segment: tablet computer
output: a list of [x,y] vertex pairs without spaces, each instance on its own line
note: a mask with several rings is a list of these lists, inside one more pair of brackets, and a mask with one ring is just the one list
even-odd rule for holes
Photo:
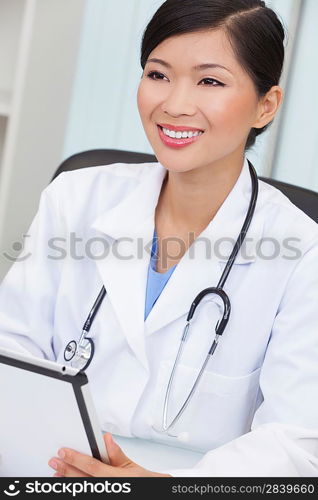
[[85,373],[70,367],[46,360],[0,348],[0,477],[44,477],[53,476],[54,472],[48,465],[49,459],[56,456],[59,448],[67,447],[109,463],[101,429],[90,393],[88,379]]

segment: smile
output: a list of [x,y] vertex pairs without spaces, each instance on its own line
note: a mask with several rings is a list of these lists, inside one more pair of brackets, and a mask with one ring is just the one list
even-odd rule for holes
[[159,135],[163,143],[169,147],[178,148],[184,147],[193,143],[197,141],[204,132],[202,131],[179,131],[171,130],[162,127],[158,125]]
[[164,134],[169,137],[178,139],[185,138],[190,138],[195,137],[202,134],[204,132],[200,131],[186,131],[180,132],[182,131],[176,131],[170,130],[166,128],[162,128]]

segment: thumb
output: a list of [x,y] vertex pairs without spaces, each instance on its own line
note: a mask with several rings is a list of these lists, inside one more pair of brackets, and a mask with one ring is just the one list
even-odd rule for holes
[[107,433],[103,435],[110,462],[110,465],[114,466],[123,467],[129,465],[133,463],[123,452],[119,445],[115,443],[110,433]]

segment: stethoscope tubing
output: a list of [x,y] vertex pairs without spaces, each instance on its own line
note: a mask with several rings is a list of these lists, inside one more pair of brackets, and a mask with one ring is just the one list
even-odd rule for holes
[[[172,370],[169,379],[165,396],[161,431],[156,429],[159,432],[167,433],[178,421],[188,405],[194,394],[207,365],[214,353],[218,344],[220,336],[222,335],[228,322],[231,309],[230,301],[226,293],[223,289],[225,283],[228,277],[237,255],[243,243],[254,214],[258,196],[258,179],[257,174],[253,166],[248,159],[252,183],[252,195],[248,210],[241,231],[219,281],[217,287],[211,287],[201,291],[196,297],[192,303],[187,318],[187,323],[183,332],[181,340]],[[171,421],[167,426],[168,409],[172,388],[178,364],[186,341],[190,330],[190,323],[198,306],[203,298],[208,294],[216,294],[223,300],[223,316],[221,322],[218,321],[215,329],[216,334],[208,354],[204,361],[188,395],[180,409]]]
[[217,288],[223,289],[225,283],[231,270],[237,255],[243,243],[252,220],[254,214],[257,201],[259,188],[258,185],[258,177],[254,167],[251,162],[247,160],[249,166],[252,184],[252,195],[247,214],[240,233],[228,260],[225,268],[217,285]]

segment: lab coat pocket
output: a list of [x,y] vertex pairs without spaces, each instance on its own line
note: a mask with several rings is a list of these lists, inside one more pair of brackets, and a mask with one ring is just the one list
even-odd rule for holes
[[[231,377],[207,370],[203,375],[186,409],[171,429],[169,433],[178,436],[174,438],[166,435],[158,435],[158,438],[175,446],[182,446],[196,450],[207,451],[223,444],[249,431],[254,414],[259,385],[260,367],[252,372],[238,377]],[[188,395],[194,383],[198,373],[198,369],[180,364],[177,369],[170,396],[167,424],[171,422],[182,406]],[[155,428],[161,428],[165,395],[172,367],[171,363],[163,362],[160,367],[155,391],[154,414]]]

